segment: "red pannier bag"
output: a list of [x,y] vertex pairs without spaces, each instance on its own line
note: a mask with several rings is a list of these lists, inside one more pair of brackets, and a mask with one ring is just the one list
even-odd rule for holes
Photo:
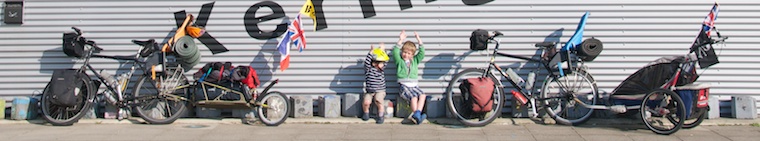
[[495,88],[493,80],[487,77],[482,77],[478,78],[469,78],[462,82],[460,86],[460,90],[461,90],[463,94],[469,94],[467,104],[471,104],[471,108],[472,112],[477,113],[483,113],[490,112],[493,107],[493,99],[492,99],[494,88]]
[[241,66],[243,65],[239,66],[235,69],[235,72],[232,77],[233,80],[239,81],[247,86],[252,89],[257,87],[260,83],[259,78],[256,72],[256,70],[249,66]]

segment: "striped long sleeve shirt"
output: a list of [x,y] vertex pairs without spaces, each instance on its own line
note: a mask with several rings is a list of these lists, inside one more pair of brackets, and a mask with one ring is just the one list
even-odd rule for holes
[[[364,61],[365,75],[365,91],[368,93],[372,93],[380,91],[385,91],[386,86],[385,82],[386,82],[383,70],[377,68],[372,65],[372,59],[371,54],[368,53],[367,56]],[[384,70],[384,65],[383,68]]]

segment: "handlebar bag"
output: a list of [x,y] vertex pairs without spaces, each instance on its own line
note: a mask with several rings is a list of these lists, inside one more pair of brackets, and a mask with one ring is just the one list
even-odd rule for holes
[[79,34],[71,32],[68,32],[63,34],[62,43],[62,47],[63,51],[67,56],[72,57],[80,58],[84,57],[85,52],[84,51],[84,46],[86,42]]
[[470,49],[473,50],[483,50],[487,49],[487,46],[489,35],[487,30],[479,29],[477,29],[473,31],[470,37]]

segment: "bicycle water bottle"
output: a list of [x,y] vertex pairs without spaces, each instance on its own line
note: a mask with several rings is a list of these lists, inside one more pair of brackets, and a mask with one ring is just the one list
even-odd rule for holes
[[[106,85],[110,86],[118,91],[119,91],[118,82],[119,84],[118,80],[117,80],[109,73],[104,70],[102,70],[97,74],[103,79],[103,83],[106,83]],[[114,104],[118,102],[118,101],[112,92],[113,91],[108,90],[104,90],[104,93],[106,97],[106,99],[109,103]]]
[[510,76],[507,76],[518,85],[516,86],[520,86],[524,85],[524,79],[523,79],[515,72],[510,68],[509,68],[506,73]]
[[532,90],[534,86],[536,74],[535,72],[530,72],[528,76],[528,78],[527,82],[525,86],[527,90]]
[[115,87],[113,88],[118,88],[118,80],[117,80],[109,73],[104,70],[100,70],[100,71],[98,75],[104,79],[103,82],[110,86]]

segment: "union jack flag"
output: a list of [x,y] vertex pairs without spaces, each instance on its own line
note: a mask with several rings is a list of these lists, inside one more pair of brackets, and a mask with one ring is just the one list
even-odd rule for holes
[[306,43],[305,39],[304,30],[302,29],[301,14],[298,14],[292,23],[289,25],[288,30],[289,33],[292,33],[292,35],[290,38],[290,39],[297,47],[300,53],[301,52],[302,52],[305,47],[306,49]]
[[277,47],[279,52],[281,56],[280,61],[280,70],[282,71],[286,70],[289,66],[290,58],[290,47],[291,33],[287,32],[289,33],[285,33],[285,35],[278,44]]
[[697,57],[700,68],[707,68],[720,62],[717,57],[718,57],[715,53],[714,49],[711,44],[707,44],[711,41],[711,31],[715,29],[714,23],[717,17],[719,11],[719,7],[718,3],[715,3],[711,10],[705,18],[703,22],[702,27],[694,42],[692,44],[691,51],[695,52]]
[[714,29],[714,23],[717,18],[717,17],[719,10],[718,6],[720,6],[716,3],[715,3],[710,12],[705,18],[703,22],[703,29],[708,37],[709,37],[712,29]]

